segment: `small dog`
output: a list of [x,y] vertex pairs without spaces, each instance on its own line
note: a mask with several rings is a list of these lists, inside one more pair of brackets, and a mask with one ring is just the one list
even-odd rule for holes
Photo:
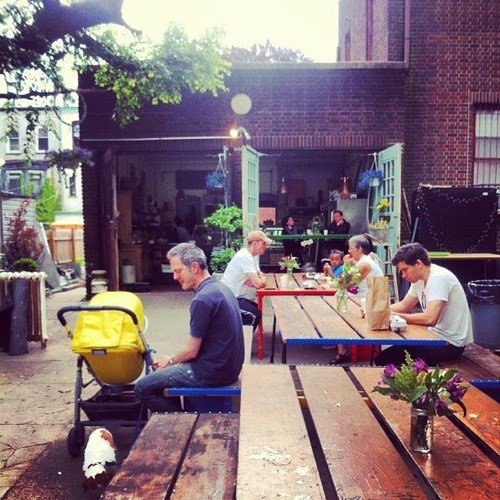
[[85,447],[83,469],[85,475],[85,479],[82,485],[85,492],[90,489],[93,490],[104,489],[108,484],[113,476],[116,469],[116,456],[113,436],[106,428],[98,428],[92,432]]

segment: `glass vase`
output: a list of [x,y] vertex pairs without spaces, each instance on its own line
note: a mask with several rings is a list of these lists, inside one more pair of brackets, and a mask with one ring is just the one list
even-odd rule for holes
[[430,453],[432,449],[434,416],[432,412],[424,409],[412,408],[411,409],[410,438],[410,444],[411,450],[420,453]]
[[287,289],[292,287],[290,286],[293,281],[293,270],[291,269],[287,269],[286,274],[286,275],[281,276],[280,281],[281,279],[280,287],[283,289]]
[[348,309],[348,298],[346,290],[340,289],[338,289],[335,295],[336,299],[336,307],[337,311],[342,312],[346,312]]

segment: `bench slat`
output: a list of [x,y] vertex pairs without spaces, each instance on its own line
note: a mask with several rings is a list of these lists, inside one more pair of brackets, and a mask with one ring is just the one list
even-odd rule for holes
[[230,498],[234,498],[236,485],[236,474],[238,449],[239,415],[233,414],[201,414],[198,419],[197,426],[172,495],[171,499],[203,499],[224,500]]
[[[426,498],[417,482],[363,400],[343,369],[317,366],[298,366],[297,369],[307,401],[332,477],[339,498]],[[323,382],[318,386],[318,379]]]
[[173,481],[183,454],[198,416],[191,414],[154,414],[147,423],[114,477],[108,486],[103,496],[104,500],[118,499],[122,500],[129,499],[143,499],[164,498]]
[[433,450],[431,454],[427,455],[409,451],[410,419],[410,408],[407,403],[400,401],[393,401],[388,397],[371,391],[380,378],[381,370],[376,368],[353,367],[352,372],[369,395],[374,404],[390,427],[409,452],[417,466],[423,471],[440,498],[477,498],[479,493],[482,498],[496,498],[498,494],[499,475],[497,466],[490,460],[475,446],[471,445],[471,441],[446,417],[434,417],[434,433]]
[[487,370],[493,376],[487,377],[493,379],[500,379],[500,357],[491,351],[476,344],[473,343],[466,346],[463,356],[473,362]]
[[276,497],[321,499],[325,497],[295,389],[288,365],[246,365],[243,370],[238,463],[237,500]]

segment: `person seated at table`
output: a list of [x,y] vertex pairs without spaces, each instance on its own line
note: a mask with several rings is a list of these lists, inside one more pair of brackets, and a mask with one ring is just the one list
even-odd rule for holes
[[[361,298],[365,298],[367,294],[367,283],[366,278],[370,276],[383,276],[383,271],[375,258],[371,255],[373,252],[373,244],[369,237],[365,235],[357,235],[349,239],[349,255],[344,258],[352,265],[354,265],[359,269],[361,281],[358,285],[358,292],[354,297]],[[346,346],[342,345],[338,345],[337,353],[329,363],[335,365],[337,364],[350,362],[350,353]]]
[[190,319],[189,336],[185,346],[172,356],[166,356],[153,362],[153,372],[138,380],[134,388],[135,395],[151,410],[158,412],[175,411],[180,409],[179,404],[163,396],[164,389],[168,387],[206,387],[232,384],[238,379],[244,360],[244,344],[242,320],[238,303],[230,289],[211,276],[208,271],[206,257],[203,251],[192,243],[181,243],[170,249],[167,255],[173,272],[174,279],[179,282],[183,290],[194,290],[194,295],[190,307]]
[[[391,305],[391,313],[398,315],[410,324],[424,325],[447,341],[447,345],[442,347],[420,346],[392,346],[381,351],[375,359],[376,365],[384,365],[391,363],[398,366],[404,363],[405,357],[404,350],[408,351],[413,359],[420,358],[432,367],[442,361],[447,361],[457,359],[461,356],[467,344],[472,343],[473,339],[471,317],[464,289],[455,275],[447,269],[432,263],[425,248],[419,243],[410,243],[399,248],[391,262],[401,274],[402,278],[410,283],[410,287],[403,300]],[[411,312],[419,302],[422,312]]]
[[255,230],[248,233],[246,240],[246,246],[238,251],[233,257],[229,263],[220,281],[227,285],[235,295],[239,304],[241,310],[250,312],[255,318],[253,323],[254,331],[260,323],[261,315],[256,302],[256,289],[263,288],[266,286],[266,279],[264,274],[260,270],[258,259],[259,256],[264,254],[268,245],[272,243],[272,240],[266,236],[264,232],[259,230]]
[[340,250],[335,249],[331,251],[329,257],[329,262],[324,264],[323,269],[324,274],[328,277],[334,277],[339,276],[342,274],[344,267],[343,262],[344,256],[344,252]]
[[[288,240],[283,240],[284,255],[288,256],[292,255],[296,257],[300,257],[300,242],[297,240],[286,239]],[[282,225],[283,229],[282,231],[282,235],[294,235],[298,234],[293,217],[286,215],[282,220]]]
[[[332,234],[336,235],[343,234],[349,234],[350,228],[350,223],[344,219],[343,212],[339,210],[334,210],[332,217],[332,221],[327,228],[328,234]],[[328,241],[321,241],[321,255],[323,258],[329,256],[329,250]],[[347,250],[347,245],[345,240],[341,240],[337,242],[337,243],[345,254]]]

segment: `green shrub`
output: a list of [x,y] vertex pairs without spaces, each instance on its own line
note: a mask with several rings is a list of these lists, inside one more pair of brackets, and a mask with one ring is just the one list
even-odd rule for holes
[[30,272],[39,272],[39,267],[38,263],[34,260],[30,258],[21,258],[17,260],[12,264],[12,272],[21,272],[25,271]]

